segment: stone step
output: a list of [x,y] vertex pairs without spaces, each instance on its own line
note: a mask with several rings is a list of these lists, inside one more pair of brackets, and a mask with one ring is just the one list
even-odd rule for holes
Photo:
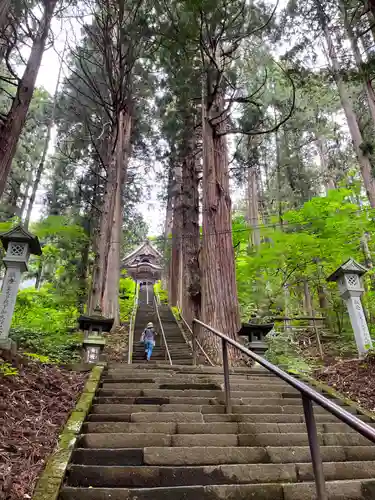
[[[105,433],[93,433],[80,435],[78,439],[78,445],[83,448],[123,448],[132,447],[141,448],[149,446],[160,447],[160,446],[173,447],[201,446],[208,447],[216,446],[227,447],[261,447],[274,446],[278,447],[285,446],[301,446],[308,445],[308,437],[306,432],[302,433],[286,433],[228,434],[165,434],[153,432],[147,433],[141,432],[139,433],[107,432]],[[348,433],[324,434],[318,434],[318,439],[320,444],[326,446],[371,446],[371,442],[357,433]]]
[[[209,391],[201,390],[169,390],[167,391],[159,389],[144,389],[140,388],[136,389],[114,389],[110,387],[103,389],[99,389],[97,393],[99,397],[161,397],[203,397],[208,399],[215,398],[219,398],[224,396],[224,391],[220,390],[213,390]],[[236,399],[245,398],[274,398],[279,397],[298,400],[300,399],[299,394],[282,393],[276,392],[265,392],[261,391],[257,392],[249,392],[233,391],[231,394],[232,398]]]
[[[171,366],[168,364],[160,364],[150,371],[157,370],[164,372],[184,372],[182,373],[190,372],[194,374],[223,374],[223,368],[218,366],[199,365],[194,367],[186,367],[177,365]],[[260,367],[259,368],[237,367],[229,369],[231,374],[244,374],[248,375],[257,374],[264,374],[276,380],[278,379],[265,369]],[[135,364],[129,365],[122,363],[111,362],[108,367],[108,373],[113,371],[122,372],[129,372],[133,373],[137,371],[145,372],[142,366],[138,366]]]
[[[251,500],[316,500],[315,483],[299,483],[271,484],[261,483],[259,484],[191,486],[151,488],[136,488],[132,489],[126,488],[79,488],[63,486],[58,500],[198,500]],[[328,500],[350,500],[371,499],[375,490],[374,480],[327,481]]]
[[[171,466],[194,465],[207,465],[253,463],[311,463],[311,458],[309,446],[284,446],[278,447],[274,446],[260,447],[205,447],[198,446],[194,447],[156,447],[144,448],[144,465],[167,465]],[[322,461],[327,462],[364,461],[375,461],[375,446],[321,446]]]
[[[145,370],[146,373],[125,373],[109,372],[105,375],[103,380],[117,380],[134,381],[146,379],[150,379],[154,381],[161,381],[165,380],[169,382],[172,379],[183,383],[187,380],[195,383],[208,382],[223,383],[223,375],[210,375],[208,374],[196,375],[188,373],[181,374],[181,373],[176,374],[172,372],[168,373],[153,372],[152,370]],[[274,384],[275,382],[280,384],[280,382],[260,376],[254,376],[248,377],[245,375],[231,375],[231,381],[238,383],[254,383],[259,384],[270,383]]]
[[[148,412],[143,412],[139,413],[102,413],[90,414],[87,421],[104,422],[178,422],[180,417],[182,422],[215,423],[230,422],[258,424],[258,422],[265,423],[278,423],[283,424],[304,423],[304,416],[301,414],[214,414],[203,414],[199,412],[186,412],[188,413],[175,412],[171,413],[167,412],[158,412],[154,413]],[[340,421],[334,416],[327,413],[325,414],[316,414],[315,418],[317,422],[326,424],[331,423],[336,424]],[[361,420],[368,422],[367,417],[361,417]]]
[[120,466],[118,465],[140,466],[144,464],[144,454],[142,448],[111,449],[109,448],[105,449],[101,448],[100,449],[86,448],[75,448],[72,454],[71,463],[89,465],[93,465]]
[[[252,435],[272,433],[273,434],[278,433],[287,435],[296,433],[298,434],[306,432],[306,425],[303,423],[296,424],[280,423],[240,423],[234,422],[212,423],[189,423],[161,422],[157,423],[151,422],[139,423],[108,421],[110,422],[84,422],[82,431],[84,434],[93,433],[142,433],[183,434],[247,434]],[[317,430],[319,434],[327,433],[332,434],[344,434],[350,432],[357,433],[344,423],[334,423],[332,424],[317,424]],[[371,427],[375,427],[374,423]]]
[[[97,404],[156,404],[163,405],[167,404],[190,405],[223,405],[226,401],[223,392],[220,397],[213,398],[197,397],[149,397],[145,396],[135,397],[116,396],[96,397],[94,401]],[[232,398],[232,404],[237,406],[242,405],[256,405],[254,406],[269,405],[273,406],[278,405],[282,406],[289,405],[301,405],[300,399],[266,398],[255,398]]]
[[180,390],[190,389],[197,390],[221,390],[221,387],[216,384],[163,384],[163,385],[156,383],[146,383],[130,382],[128,383],[124,382],[120,383],[116,382],[107,382],[102,384],[102,389],[137,389],[141,387],[143,389],[164,389],[163,393],[165,396],[165,389]]
[[[274,463],[278,464],[297,463],[311,463],[310,451],[308,446],[290,447],[271,447],[203,447],[185,448],[177,447],[159,448],[77,448],[73,451],[72,463],[90,465],[141,466],[139,465],[174,466],[241,464]],[[359,461],[364,462],[375,461],[375,446],[353,446],[349,447],[331,446],[321,446],[323,462],[350,462]]]
[[[68,486],[120,488],[126,487],[139,488],[155,488],[173,486],[182,486],[232,484],[247,484],[283,482],[294,482],[313,481],[314,477],[311,464],[247,464],[208,466],[183,466],[178,468],[174,467],[158,466],[101,466],[73,465],[69,467],[67,482]],[[326,462],[323,467],[326,481],[354,479],[370,479],[374,476],[375,461],[363,462]]]
[[[198,404],[125,404],[117,403],[119,404],[94,404],[92,408],[92,413],[130,413],[149,412],[153,413],[160,412],[199,412],[205,414],[221,414],[225,413],[225,406],[217,404],[206,404],[204,405]],[[260,414],[264,412],[270,414],[303,414],[302,404],[267,405],[265,404],[257,405],[253,404],[247,405],[243,404],[241,405],[232,405],[232,413],[237,414]],[[314,414],[326,414],[331,415],[324,409],[318,406],[314,406]],[[348,407],[348,412],[355,413],[354,409]]]

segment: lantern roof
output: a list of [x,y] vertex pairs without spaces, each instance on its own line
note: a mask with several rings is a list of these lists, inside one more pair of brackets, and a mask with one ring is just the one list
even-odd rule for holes
[[9,243],[12,242],[29,243],[30,254],[41,255],[42,251],[39,241],[38,237],[32,234],[25,229],[21,225],[17,225],[17,226],[8,231],[4,233],[0,234],[0,239],[6,251],[7,250]]
[[357,262],[351,258],[345,262],[330,275],[327,279],[328,282],[335,282],[342,276],[346,274],[356,274],[360,276],[364,275],[368,270],[368,269]]

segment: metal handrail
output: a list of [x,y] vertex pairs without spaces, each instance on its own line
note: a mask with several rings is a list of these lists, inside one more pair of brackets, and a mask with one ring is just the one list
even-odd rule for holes
[[155,296],[154,295],[154,300],[157,317],[159,322],[160,328],[166,351],[166,352],[170,365],[172,365],[172,361],[170,353],[166,339],[164,329],[160,317],[158,304]]
[[194,334],[192,329],[185,319],[180,310],[179,314],[181,319],[186,327],[189,331],[191,335],[192,339],[193,359],[194,365],[196,365],[196,352],[194,344],[194,341],[199,348],[208,362],[211,366],[215,366],[215,365],[210,358],[204,349],[199,341]]
[[138,308],[139,292],[139,284],[137,284],[136,289],[136,293],[135,293],[133,309],[131,315],[129,325],[129,332],[128,353],[128,364],[132,364],[132,359],[134,340],[134,333],[135,323],[136,313]]
[[316,403],[358,432],[363,436],[375,443],[375,429],[362,421],[302,382],[298,380],[263,358],[229,337],[215,329],[196,319],[193,319],[193,332],[196,337],[195,332],[194,325],[199,325],[222,339],[224,378],[226,409],[226,413],[231,413],[231,404],[229,371],[228,344],[234,347],[251,358],[301,393],[307,431],[318,500],[327,500],[328,498],[326,490],[325,481],[318,437],[312,402]]

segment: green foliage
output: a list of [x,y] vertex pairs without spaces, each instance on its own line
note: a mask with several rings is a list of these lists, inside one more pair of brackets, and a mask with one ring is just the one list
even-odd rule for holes
[[32,288],[21,290],[18,294],[12,323],[11,336],[21,347],[39,355],[47,356],[50,360],[58,362],[69,362],[73,359],[78,359],[81,342],[81,335],[67,333],[74,330],[77,326],[78,308],[73,304],[68,302],[66,298],[59,295],[58,291],[51,285],[44,285],[39,291]]
[[161,303],[166,304],[168,304],[168,292],[162,288],[162,284],[161,281],[157,281],[154,286],[155,294],[159,296]]
[[316,366],[312,360],[305,360],[303,357],[303,352],[299,345],[298,341],[296,338],[295,334],[287,332],[273,334],[272,336],[268,335],[267,338],[268,349],[266,354],[266,358],[273,363],[282,367],[292,373],[309,373],[313,371]]
[[[330,190],[326,197],[314,197],[299,209],[287,212],[283,217],[284,225],[281,229],[275,221],[275,226],[262,229],[263,242],[259,248],[249,253],[245,245],[241,246],[242,250],[237,257],[237,273],[239,296],[243,318],[248,319],[249,313],[256,311],[285,313],[285,287],[288,287],[290,297],[289,310],[298,312],[301,306],[299,294],[295,292],[305,278],[314,292],[318,286],[326,287],[326,277],[350,257],[363,261],[363,255],[360,243],[363,234],[370,233],[375,229],[372,210],[361,208],[352,201],[354,193],[346,189]],[[335,283],[329,286],[329,300],[333,310],[339,313],[342,301],[338,297]],[[370,241],[370,248],[374,244]]]
[[15,376],[19,374],[18,370],[9,363],[1,361],[0,359],[0,375],[3,376]]
[[39,354],[26,352],[23,352],[23,355],[28,357],[41,363],[46,364],[51,364],[51,360],[48,356],[44,356]]
[[120,321],[125,323],[129,322],[132,311],[133,311],[135,295],[135,282],[129,277],[124,276],[120,280],[120,293],[119,297],[120,313]]

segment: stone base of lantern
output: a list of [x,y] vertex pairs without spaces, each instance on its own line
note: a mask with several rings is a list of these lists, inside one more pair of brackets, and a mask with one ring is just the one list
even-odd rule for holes
[[100,360],[100,355],[104,347],[106,342],[103,337],[89,337],[85,339],[82,344],[83,348],[82,356],[84,363],[98,363]]
[[15,342],[9,338],[5,338],[7,339],[0,339],[0,350],[10,351],[13,355],[14,354],[17,352],[17,346]]
[[249,342],[246,347],[260,356],[262,356],[263,357],[268,349],[268,346],[266,342],[262,341],[251,341],[253,342]]

